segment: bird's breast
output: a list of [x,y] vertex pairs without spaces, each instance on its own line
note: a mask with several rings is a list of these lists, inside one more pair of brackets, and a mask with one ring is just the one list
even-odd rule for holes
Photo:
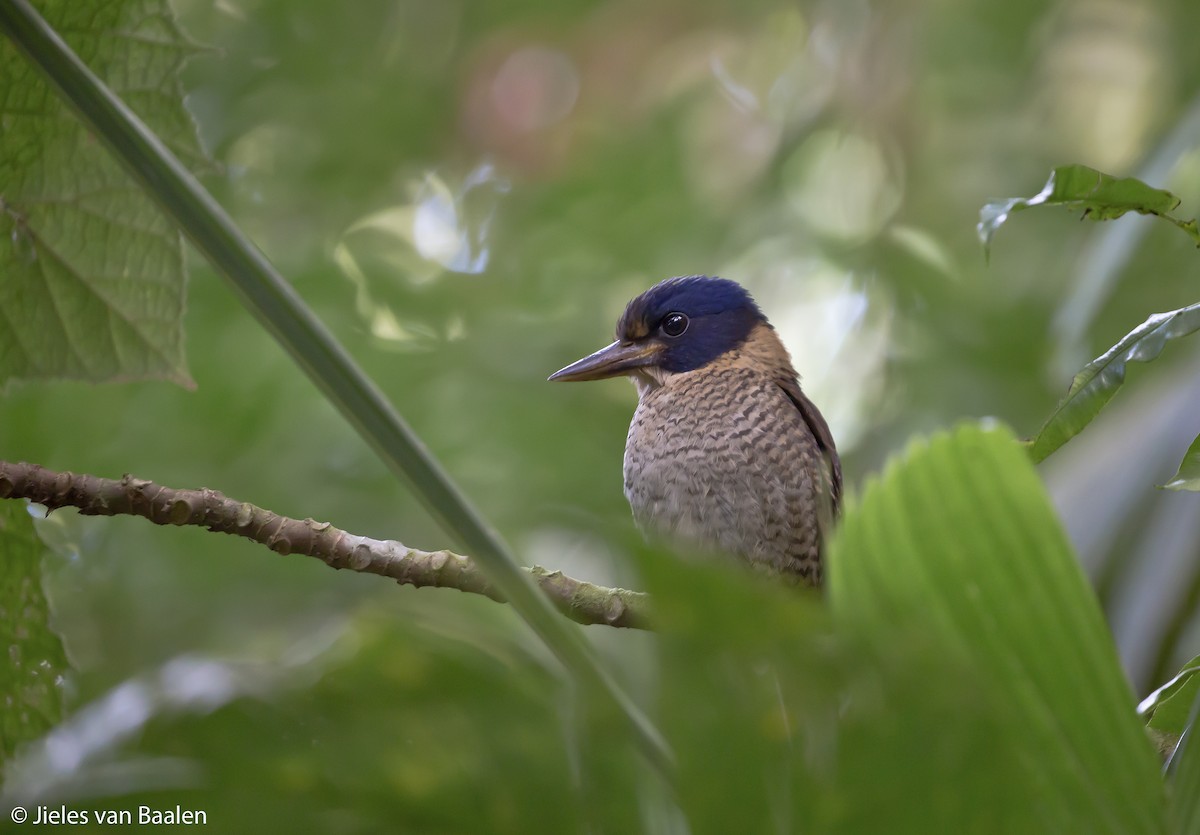
[[819,578],[819,518],[823,499],[822,455],[795,404],[769,376],[741,367],[680,374],[659,387],[642,392],[628,435],[624,463],[625,491],[639,526],[707,550],[732,554],[762,568],[816,582]]

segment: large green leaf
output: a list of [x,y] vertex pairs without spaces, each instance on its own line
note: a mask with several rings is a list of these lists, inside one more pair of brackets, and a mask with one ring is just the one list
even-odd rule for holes
[[[0,39],[0,242],[0,385],[11,379],[69,378],[96,381],[160,378],[190,385],[185,363],[182,319],[185,303],[185,275],[181,236],[12,44]],[[178,69],[193,49],[178,31],[166,0],[49,0],[38,5],[86,63],[151,124],[180,157],[195,164],[203,158],[177,79]]]
[[1009,198],[987,203],[981,209],[977,231],[987,253],[996,230],[1007,220],[1011,213],[1039,206],[1059,206],[1082,211],[1084,216],[1096,220],[1108,220],[1118,218],[1129,212],[1158,216],[1180,228],[1200,247],[1200,231],[1195,220],[1182,220],[1170,214],[1181,203],[1179,198],[1167,191],[1154,188],[1134,178],[1119,178],[1082,165],[1066,165],[1055,168],[1041,191],[1031,198]]
[[1127,362],[1149,362],[1157,358],[1169,341],[1190,335],[1200,328],[1200,303],[1180,309],[1153,315],[1076,374],[1066,395],[1054,409],[1030,444],[1030,453],[1036,463],[1043,460],[1076,435],[1092,420],[1124,384]]
[[[1162,787],[1155,755],[1134,712],[1132,699],[1100,608],[1077,563],[1033,467],[1008,430],[967,426],[916,445],[866,488],[859,504],[848,511],[830,559],[830,591],[836,618],[884,650],[897,634],[918,633],[959,659],[974,682],[1011,711],[1014,735],[996,751],[977,751],[982,761],[1004,753],[1019,758],[1028,776],[1029,804],[1039,810],[1042,831],[1154,833],[1163,829]],[[967,761],[963,770],[988,767],[979,761]],[[929,682],[933,691],[950,684]]]
[[62,677],[68,666],[61,642],[49,623],[49,612],[41,577],[44,548],[36,533],[24,502],[0,501],[0,613],[0,646],[4,646],[6,661],[0,668],[0,755],[9,759],[19,744],[42,735],[62,718]]

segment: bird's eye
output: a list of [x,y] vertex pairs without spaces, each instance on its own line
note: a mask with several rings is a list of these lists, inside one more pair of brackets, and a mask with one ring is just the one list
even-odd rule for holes
[[673,312],[666,315],[663,319],[661,325],[662,330],[668,337],[677,337],[683,334],[687,329],[689,322],[688,317],[681,313]]

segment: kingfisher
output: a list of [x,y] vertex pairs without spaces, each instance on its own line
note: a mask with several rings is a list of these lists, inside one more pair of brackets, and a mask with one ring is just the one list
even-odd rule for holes
[[717,277],[691,275],[665,279],[629,302],[617,324],[614,343],[550,375],[550,381],[588,381],[628,375],[637,389],[638,403],[629,428],[624,457],[624,491],[640,530],[705,552],[729,555],[789,584],[818,586],[822,581],[822,545],[839,513],[842,489],[841,466],[832,435],[823,416],[803,391],[787,350],[751,295],[737,282]]

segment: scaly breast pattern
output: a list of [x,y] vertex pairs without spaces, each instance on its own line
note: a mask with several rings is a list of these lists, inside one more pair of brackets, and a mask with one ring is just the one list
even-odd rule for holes
[[819,513],[823,503],[823,457],[801,414],[782,388],[763,372],[743,367],[704,369],[671,377],[661,386],[643,392],[629,430],[624,461],[624,490],[640,527],[704,549],[735,555],[756,567],[816,584],[820,579]]

